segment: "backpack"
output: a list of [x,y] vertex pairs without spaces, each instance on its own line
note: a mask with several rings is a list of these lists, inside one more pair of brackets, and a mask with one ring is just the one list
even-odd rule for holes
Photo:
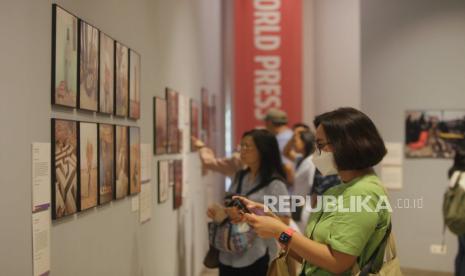
[[444,223],[453,234],[460,235],[465,234],[465,191],[459,183],[464,172],[460,172],[459,176],[456,181],[454,185],[447,190],[444,195],[443,207],[443,211]]

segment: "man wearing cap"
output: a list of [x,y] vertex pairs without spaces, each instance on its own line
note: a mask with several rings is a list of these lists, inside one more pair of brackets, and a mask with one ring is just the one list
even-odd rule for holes
[[[289,183],[293,183],[294,173],[292,162],[283,156],[283,150],[285,146],[292,137],[294,132],[287,126],[288,119],[287,115],[284,111],[276,109],[270,109],[264,119],[266,129],[275,134],[279,147],[281,153],[281,157],[283,162],[283,166],[287,176],[287,180]],[[203,169],[215,171],[231,177],[239,170],[243,168],[243,165],[240,159],[240,155],[238,153],[234,153],[232,157],[226,158],[217,158],[212,149],[208,148],[203,142],[195,137],[191,137],[192,143],[199,152],[199,156],[201,160]]]

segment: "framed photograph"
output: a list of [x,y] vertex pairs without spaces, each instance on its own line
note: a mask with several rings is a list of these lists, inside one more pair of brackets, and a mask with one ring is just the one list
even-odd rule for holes
[[124,117],[128,116],[128,111],[129,103],[128,99],[129,95],[129,52],[128,48],[119,42],[115,42],[115,115],[118,116]]
[[114,175],[114,126],[107,124],[99,124],[99,199],[98,203],[103,204],[107,203],[111,201],[113,197],[113,188],[115,180]]
[[179,131],[178,127],[179,123],[179,98],[177,92],[169,88],[166,89],[167,109],[167,122],[168,120],[167,131],[168,138],[167,147],[167,153],[179,153]]
[[169,189],[169,183],[170,179],[169,174],[169,161],[164,160],[158,162],[158,203],[163,203],[168,199]]
[[167,104],[166,100],[154,96],[154,154],[158,155],[159,154],[165,154],[167,150],[168,137],[167,126]]
[[85,210],[97,206],[98,192],[97,188],[98,186],[98,128],[96,123],[79,122],[79,147],[80,173],[79,177],[80,201],[80,211]]
[[202,87],[201,92],[201,140],[202,140],[208,145],[210,142],[209,138],[210,128],[210,117],[209,98],[209,94],[207,89]]
[[174,204],[173,209],[177,209],[182,206],[182,200],[183,180],[183,171],[182,160],[175,160],[174,163]]
[[140,141],[140,127],[130,127],[129,133],[130,151],[130,155],[129,159],[130,165],[130,187],[129,192],[131,195],[139,193],[141,188],[141,164]]
[[77,107],[78,51],[78,18],[55,4],[53,4],[52,9],[52,86],[52,104],[70,107]]
[[100,60],[99,69],[99,111],[101,113],[110,114],[114,114],[114,40],[103,32],[100,32],[100,47],[99,62]]
[[[197,103],[192,98],[190,101],[190,113],[191,133],[190,135],[197,138],[201,138],[199,136],[199,107]],[[191,151],[195,151],[195,148],[193,144],[191,142]]]
[[405,156],[408,158],[454,158],[454,145],[447,140],[446,137],[464,133],[465,127],[465,110],[415,110],[413,111],[407,111],[405,115]]
[[77,137],[77,122],[58,119],[52,119],[52,206],[52,219],[58,219],[76,213],[79,206],[78,197],[79,193],[77,184],[78,180],[78,155],[77,148],[78,144]]
[[98,111],[98,76],[99,72],[98,67],[99,63],[98,59],[99,43],[99,33],[98,29],[81,20],[80,23],[80,62],[78,95],[79,101],[79,108],[81,109],[93,111]]
[[141,58],[139,54],[130,48],[130,57],[129,61],[130,65],[129,82],[130,86],[129,97],[129,118],[138,120],[140,117],[140,100],[141,94],[140,90],[141,84]]
[[128,126],[115,126],[115,174],[116,182],[114,194],[114,199],[120,199],[125,197],[128,195],[129,183],[129,149],[128,130]]

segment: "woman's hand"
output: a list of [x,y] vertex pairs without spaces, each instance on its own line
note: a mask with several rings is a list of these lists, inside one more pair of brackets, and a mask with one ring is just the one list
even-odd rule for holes
[[209,207],[207,210],[207,215],[209,218],[214,220],[216,213],[215,209],[213,207]]
[[274,238],[278,239],[281,233],[285,231],[289,227],[280,220],[273,217],[267,216],[258,216],[254,214],[245,214],[244,217],[246,222],[252,227],[259,237],[264,238]]
[[264,212],[265,207],[263,204],[256,202],[250,200],[245,197],[239,196],[233,196],[233,199],[238,199],[245,205],[247,209],[254,213],[256,213],[253,211],[257,211],[258,213],[263,212],[261,213],[265,214],[265,210]]
[[241,212],[239,211],[237,207],[228,207],[224,209],[226,213],[230,219],[231,223],[235,224],[239,223],[243,221],[243,216]]

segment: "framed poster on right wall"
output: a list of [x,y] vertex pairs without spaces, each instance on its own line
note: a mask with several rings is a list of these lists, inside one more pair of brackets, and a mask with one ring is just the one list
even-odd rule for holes
[[168,139],[167,124],[167,105],[166,100],[156,97],[152,100],[154,101],[154,119],[153,117],[154,125],[154,154],[158,155],[161,154],[165,154],[167,150]]
[[140,127],[129,127],[129,152],[130,150],[129,159],[129,178],[130,176],[129,183],[129,193],[132,195],[139,193],[141,189],[141,163],[140,140]]
[[408,158],[454,158],[454,152],[453,144],[449,138],[459,135],[465,134],[465,110],[410,110],[405,112],[405,156]]

